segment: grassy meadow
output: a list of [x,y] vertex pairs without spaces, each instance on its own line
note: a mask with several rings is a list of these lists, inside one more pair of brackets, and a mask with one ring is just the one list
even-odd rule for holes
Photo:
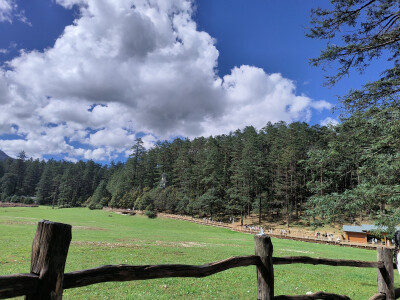
[[[27,208],[0,208],[0,275],[29,272],[31,247],[38,221],[42,219],[72,224],[72,238],[65,271],[68,272],[110,264],[129,264],[133,265],[175,263],[190,264],[202,264],[240,255],[249,255],[254,253],[253,236],[224,229],[204,226],[188,222],[160,218],[152,219],[142,216],[128,216],[96,210],[92,211],[86,208],[53,209],[49,207]],[[249,299],[256,299],[256,273],[255,266],[231,269],[205,278],[173,278],[139,281],[103,283],[64,291],[64,299]],[[348,295],[353,299],[367,299],[377,292],[376,269],[320,266],[294,264],[296,265],[275,266],[275,295],[286,294],[290,295],[303,294],[309,291],[315,292],[320,290]],[[377,256],[375,251],[273,239],[274,256],[304,256],[375,261]],[[399,276],[395,276],[395,287],[399,286]]]

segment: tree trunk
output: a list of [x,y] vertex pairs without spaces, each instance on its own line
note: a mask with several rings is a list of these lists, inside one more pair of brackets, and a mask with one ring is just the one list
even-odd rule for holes
[[323,169],[321,165],[320,172],[320,196],[324,195],[323,194]]
[[290,216],[289,205],[290,207],[289,201],[288,184],[288,172],[286,169],[285,178],[285,197],[286,213],[287,227],[291,226],[290,225]]

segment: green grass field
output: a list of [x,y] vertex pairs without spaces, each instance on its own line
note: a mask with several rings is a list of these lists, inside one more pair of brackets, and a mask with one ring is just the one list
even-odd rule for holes
[[[0,208],[0,275],[19,273],[28,273],[30,265],[31,246],[38,222],[42,219],[72,224],[72,238],[65,271],[69,272],[109,264],[129,264],[133,265],[175,263],[186,264],[202,264],[240,255],[250,255],[254,253],[253,236],[219,228],[209,227],[187,222],[160,218],[150,220],[142,216],[128,216],[96,210],[92,211],[86,208],[52,209],[48,207],[37,208]],[[249,299],[256,299],[256,268],[252,266],[232,269],[204,278],[172,278],[142,281],[104,283],[64,291],[64,299]],[[308,291],[322,291],[348,295],[353,299],[367,299],[377,292],[376,269],[321,266],[295,264],[293,265],[275,266],[275,295],[286,294],[291,295],[304,294]],[[376,261],[376,251],[340,247],[285,240],[273,239],[274,256],[303,256]],[[395,287],[399,286],[399,276],[395,275]]]

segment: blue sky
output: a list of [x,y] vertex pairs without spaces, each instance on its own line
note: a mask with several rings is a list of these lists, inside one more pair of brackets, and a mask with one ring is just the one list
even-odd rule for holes
[[362,76],[353,74],[330,89],[323,86],[325,72],[309,65],[307,60],[318,55],[327,42],[305,38],[305,32],[309,23],[310,9],[320,4],[329,6],[329,1],[303,0],[274,1],[270,0],[201,0],[197,1],[177,0],[0,0],[0,149],[14,157],[23,149],[30,156],[37,158],[54,158],[70,160],[89,159],[106,163],[112,160],[125,160],[136,137],[141,137],[149,148],[157,139],[170,139],[177,136],[192,138],[227,133],[251,124],[260,130],[268,121],[303,121],[313,124],[324,124],[329,120],[337,120],[338,113],[330,113],[337,97],[379,75],[374,67]]

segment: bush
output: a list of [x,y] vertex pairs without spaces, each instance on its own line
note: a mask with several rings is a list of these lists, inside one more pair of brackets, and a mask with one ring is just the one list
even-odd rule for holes
[[91,210],[97,209],[101,209],[104,207],[100,204],[98,204],[90,203],[87,207]]
[[69,204],[63,204],[58,206],[59,209],[65,208],[69,208],[73,207]]
[[7,195],[3,192],[1,195],[1,202],[10,202],[10,196]]
[[146,209],[145,214],[148,218],[152,219],[157,217],[157,212],[149,210],[147,210]]
[[157,213],[154,208],[154,205],[151,204],[146,207],[145,214],[148,218],[152,219],[157,217]]
[[20,202],[20,198],[16,195],[13,195],[10,200],[11,203],[19,203]]
[[30,197],[23,197],[23,203],[26,204],[33,204],[34,202],[32,198]]

